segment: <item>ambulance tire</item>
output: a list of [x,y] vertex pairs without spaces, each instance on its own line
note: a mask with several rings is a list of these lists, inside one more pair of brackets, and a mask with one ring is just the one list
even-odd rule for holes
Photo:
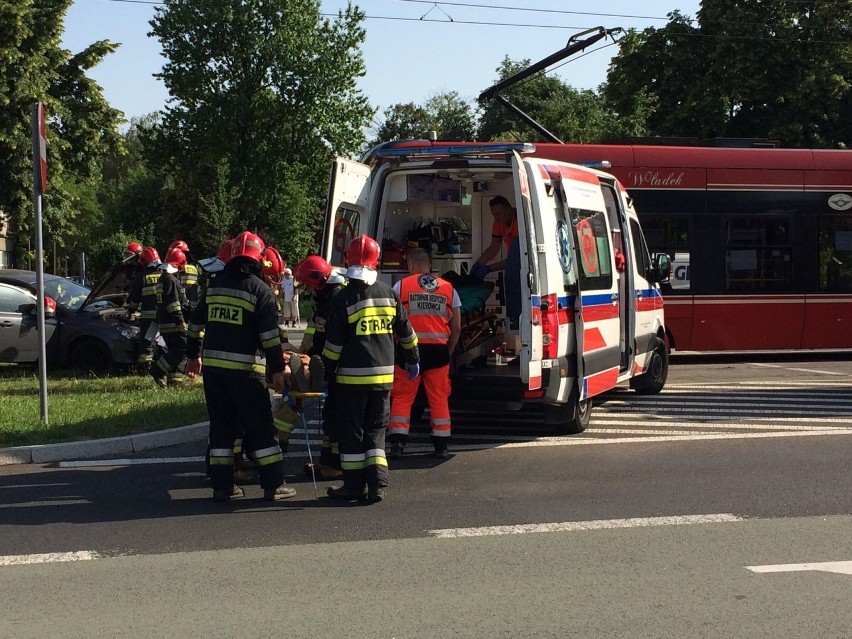
[[578,434],[584,432],[590,423],[593,403],[591,398],[581,401],[577,401],[566,403],[559,407],[562,419],[553,422],[558,433],[568,435]]
[[630,384],[631,388],[639,394],[647,395],[660,393],[665,385],[667,379],[669,364],[668,351],[664,341],[658,337],[656,339],[656,346],[651,354],[647,370],[642,374],[631,379]]

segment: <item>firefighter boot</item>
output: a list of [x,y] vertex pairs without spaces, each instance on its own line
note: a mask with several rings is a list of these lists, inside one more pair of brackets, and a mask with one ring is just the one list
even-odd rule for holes
[[295,497],[297,493],[297,490],[285,484],[273,489],[265,489],[263,499],[266,501],[278,501]]
[[384,488],[379,486],[370,486],[368,490],[367,499],[368,502],[375,503],[382,501],[384,498]]
[[332,499],[340,501],[357,501],[363,499],[366,495],[364,489],[351,487],[345,484],[339,487],[329,487],[327,491],[327,496]]

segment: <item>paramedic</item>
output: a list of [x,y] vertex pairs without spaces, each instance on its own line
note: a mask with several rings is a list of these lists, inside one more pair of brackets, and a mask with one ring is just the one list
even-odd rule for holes
[[411,409],[422,378],[429,405],[431,418],[431,436],[434,447],[434,456],[443,459],[448,456],[447,445],[451,432],[451,421],[448,400],[451,392],[450,379],[450,359],[460,336],[461,324],[461,302],[457,292],[449,282],[431,273],[431,256],[423,249],[416,248],[407,250],[407,263],[410,275],[395,284],[393,290],[397,293],[418,338],[418,348],[420,357],[421,375],[409,381],[405,370],[399,365],[395,366],[394,383],[391,392],[391,405],[388,434],[392,444],[390,458],[395,459],[401,458],[409,435]]
[[346,250],[347,284],[333,298],[326,328],[326,341],[322,354],[327,370],[334,373],[343,485],[327,489],[331,499],[352,501],[364,498],[371,502],[381,501],[389,481],[385,447],[385,439],[389,416],[389,396],[394,377],[395,338],[402,350],[408,377],[413,380],[419,373],[418,341],[399,299],[388,285],[378,280],[380,249],[375,239],[362,235],[352,240]]
[[[307,326],[300,350],[311,356],[321,354],[326,340],[326,326],[330,312],[332,300],[337,291],[345,284],[345,277],[333,268],[326,260],[316,254],[305,258],[296,265],[294,277],[312,293],[315,301],[315,307]],[[306,473],[310,475],[314,473],[321,479],[338,479],[342,477],[336,421],[335,404],[336,393],[334,379],[329,379],[328,393],[322,408],[322,421],[323,437],[318,465],[307,464],[305,468]]]
[[478,279],[484,279],[489,272],[505,270],[506,265],[506,259],[489,265],[490,260],[497,256],[503,245],[508,252],[514,238],[518,238],[518,228],[517,211],[503,195],[497,195],[489,201],[490,210],[494,219],[492,230],[492,239],[490,244],[471,268],[470,274]]
[[275,501],[295,496],[296,491],[285,484],[282,452],[277,440],[265,378],[266,366],[272,373],[273,386],[280,392],[284,384],[284,362],[275,303],[268,285],[262,280],[261,267],[265,246],[259,237],[246,230],[232,241],[231,259],[210,285],[190,319],[186,372],[191,379],[201,373],[203,356],[205,397],[210,421],[210,470],[214,501],[221,502],[244,495],[244,491],[234,484],[234,444],[244,433],[244,447],[253,455],[258,467],[264,500]]

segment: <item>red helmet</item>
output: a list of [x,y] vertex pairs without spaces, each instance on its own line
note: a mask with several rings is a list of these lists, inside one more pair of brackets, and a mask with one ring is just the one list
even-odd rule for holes
[[345,255],[347,267],[362,266],[373,269],[377,269],[379,264],[380,248],[376,240],[364,234],[362,234],[351,241],[348,246]]
[[228,240],[224,243],[223,243],[219,249],[217,256],[218,259],[225,264],[230,260],[232,248],[233,240]]
[[182,240],[175,240],[169,247],[169,249],[179,249],[185,253],[189,253],[189,248],[186,242]]
[[152,247],[145,247],[140,254],[139,263],[144,266],[150,264],[154,262],[159,262],[160,258],[158,253],[156,249]]
[[260,262],[263,258],[263,252],[265,248],[264,242],[256,235],[248,231],[244,231],[234,239],[232,245],[231,258],[244,257],[248,257]]
[[186,265],[187,261],[185,254],[180,248],[171,248],[167,253],[165,263],[179,270],[183,269]]
[[278,251],[272,247],[268,247],[264,250],[262,265],[262,270],[264,278],[269,284],[275,284],[279,283],[286,267],[286,264]]
[[322,288],[325,285],[333,270],[332,266],[324,259],[317,255],[311,255],[300,261],[296,266],[294,275],[297,280],[315,290]]
[[132,255],[136,255],[141,254],[143,248],[141,244],[135,241],[130,241],[132,242],[127,243],[126,247],[124,251],[124,256],[129,257]]

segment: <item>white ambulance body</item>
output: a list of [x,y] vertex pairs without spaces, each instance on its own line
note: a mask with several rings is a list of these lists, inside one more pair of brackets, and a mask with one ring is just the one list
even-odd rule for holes
[[[367,164],[337,159],[330,184],[323,253],[332,264],[341,264],[349,239],[364,232],[383,244],[382,279],[392,283],[407,275],[404,262],[392,256],[389,247],[405,246],[411,227],[432,225],[470,230],[451,241],[433,245],[433,269],[440,273],[453,270],[464,275],[491,241],[492,221],[488,201],[501,194],[516,208],[520,253],[520,317],[516,336],[508,330],[505,300],[492,295],[484,312],[467,321],[455,358],[452,405],[493,410],[520,409],[527,401],[545,404],[545,419],[567,433],[581,432],[588,425],[593,398],[625,381],[640,393],[658,393],[665,384],[668,368],[663,305],[659,284],[669,273],[668,257],[662,254],[652,261],[628,193],[612,175],[586,167],[520,155],[535,149],[530,145],[483,144],[451,146],[437,142],[411,141],[384,144],[367,155]],[[518,343],[518,362],[509,362],[493,353]],[[487,279],[504,277],[493,272]]]

